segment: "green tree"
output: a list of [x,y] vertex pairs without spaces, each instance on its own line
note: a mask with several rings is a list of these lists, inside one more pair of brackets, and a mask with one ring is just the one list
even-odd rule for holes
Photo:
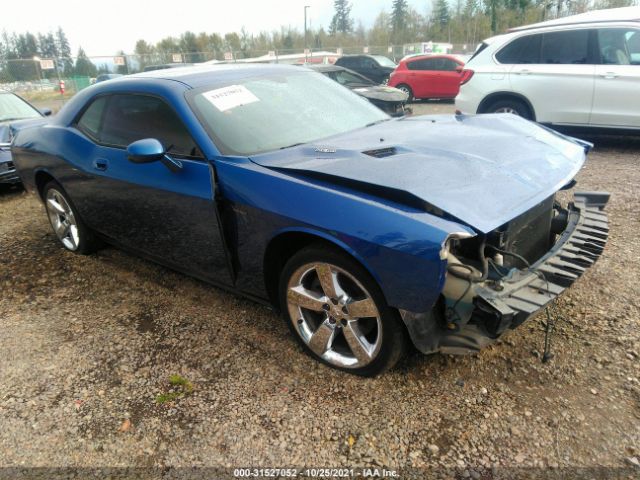
[[74,75],[81,76],[95,77],[97,74],[97,68],[90,60],[87,56],[84,50],[80,47],[77,54],[74,71]]
[[185,56],[184,61],[190,63],[195,63],[205,60],[200,58],[197,39],[196,35],[192,32],[188,31],[183,33],[180,37],[179,44],[180,50]]
[[450,13],[449,6],[447,0],[437,0],[435,6],[434,5],[433,19],[436,24],[441,30],[445,28],[449,23],[451,18]]
[[151,65],[157,63],[159,63],[154,59],[155,47],[148,43],[143,39],[141,39],[136,42],[134,49],[138,66],[136,67],[140,70],[144,70],[147,65]]
[[403,43],[405,40],[405,35],[409,11],[407,0],[393,0],[390,24],[391,26],[392,36],[394,43]]
[[56,41],[58,55],[60,59],[60,64],[58,67],[64,74],[69,75],[73,72],[73,61],[71,57],[71,48],[65,33],[60,26],[55,35],[55,43]]
[[334,0],[334,8],[335,12],[330,25],[330,34],[335,35],[338,33],[345,34],[353,33],[353,21],[350,16],[351,12],[351,6],[348,0]]

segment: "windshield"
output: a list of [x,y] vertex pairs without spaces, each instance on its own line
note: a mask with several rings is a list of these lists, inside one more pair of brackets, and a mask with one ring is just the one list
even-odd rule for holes
[[376,55],[372,57],[381,65],[381,66],[395,68],[397,65],[391,60],[387,57],[380,55]]
[[220,151],[226,155],[250,155],[316,141],[328,137],[365,127],[370,124],[386,120],[390,117],[367,101],[329,78],[314,72],[288,72],[275,76],[240,79],[230,86],[202,88],[192,99],[192,104]]
[[13,94],[9,93],[0,93],[0,122],[40,117],[40,113],[20,98]]

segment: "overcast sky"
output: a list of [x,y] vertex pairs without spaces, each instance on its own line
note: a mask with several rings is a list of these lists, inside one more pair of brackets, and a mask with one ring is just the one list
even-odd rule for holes
[[[109,0],[105,1],[87,0],[4,0],[0,20],[0,30],[11,32],[47,32],[60,26],[65,30],[75,54],[79,45],[90,55],[111,55],[121,49],[128,53],[132,53],[136,40],[142,38],[153,43],[167,36],[176,36],[187,30],[197,33],[204,31],[208,33],[217,32],[222,34],[233,31],[239,31],[243,26],[250,32],[268,31],[289,25],[302,31],[304,24],[303,5],[309,5],[308,20],[313,27],[321,26],[328,27],[333,14],[333,0],[234,0],[230,2],[218,0]],[[352,0],[352,16],[369,27],[382,9],[389,10],[393,0]],[[431,0],[409,0],[410,4],[423,15],[431,5]]]

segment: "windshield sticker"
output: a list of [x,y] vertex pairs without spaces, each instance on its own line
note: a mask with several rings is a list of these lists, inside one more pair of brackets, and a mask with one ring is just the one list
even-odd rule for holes
[[229,86],[205,92],[202,95],[220,111],[222,112],[244,105],[260,101],[252,92],[242,85],[232,85]]

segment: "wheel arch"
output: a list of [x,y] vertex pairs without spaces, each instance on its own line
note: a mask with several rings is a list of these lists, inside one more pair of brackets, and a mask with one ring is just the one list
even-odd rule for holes
[[486,113],[486,110],[490,104],[499,100],[503,100],[514,99],[524,102],[527,107],[531,113],[532,117],[532,121],[536,121],[536,112],[533,106],[527,97],[521,94],[515,92],[505,91],[497,91],[499,92],[494,92],[486,96],[480,103],[477,110],[477,113]]
[[57,181],[52,174],[45,170],[37,170],[34,176],[34,181],[37,192],[41,200],[43,199],[44,187],[51,181]]
[[293,255],[302,249],[314,243],[325,243],[328,247],[338,249],[351,257],[365,269],[379,286],[384,296],[380,279],[376,274],[358,253],[346,243],[324,232],[306,228],[297,228],[280,231],[269,240],[263,259],[263,267],[265,286],[270,301],[275,308],[279,309],[278,288],[280,274],[286,263]]

